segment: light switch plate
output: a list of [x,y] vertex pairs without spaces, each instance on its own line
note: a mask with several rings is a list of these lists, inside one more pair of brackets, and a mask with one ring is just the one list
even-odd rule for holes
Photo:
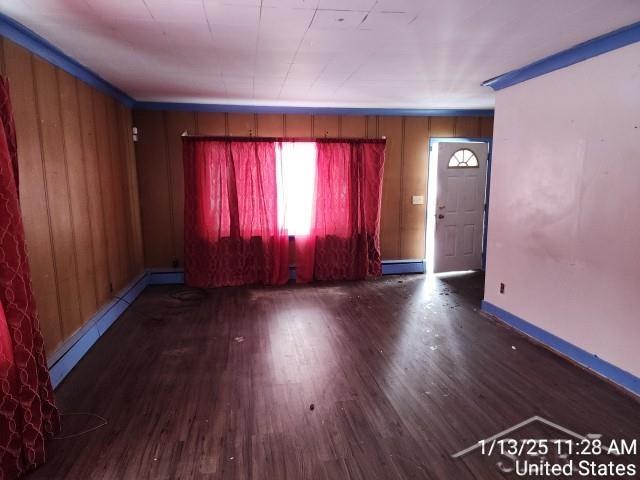
[[412,196],[412,204],[415,205],[423,205],[424,203],[424,196],[420,195],[416,195]]

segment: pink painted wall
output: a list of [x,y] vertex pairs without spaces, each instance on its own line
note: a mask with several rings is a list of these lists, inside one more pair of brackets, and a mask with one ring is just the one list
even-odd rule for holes
[[[628,46],[497,92],[489,224],[485,300],[635,375],[640,377],[640,43]],[[499,293],[500,281],[506,284],[504,295]]]

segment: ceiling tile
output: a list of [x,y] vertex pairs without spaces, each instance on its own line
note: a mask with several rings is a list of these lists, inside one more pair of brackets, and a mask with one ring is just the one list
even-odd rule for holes
[[365,17],[365,13],[361,12],[352,11],[320,10],[318,10],[311,25],[311,29],[332,30],[337,30],[354,29],[358,27]]
[[362,12],[366,12],[370,11],[372,7],[376,4],[376,0],[319,0],[319,4],[318,7],[322,9],[345,10],[357,11]]
[[154,1],[148,3],[149,9],[154,19],[159,21],[182,22],[191,22],[198,21],[205,22],[204,15],[205,12],[202,0],[182,0],[178,2],[174,0],[166,0],[162,1]]
[[43,14],[73,16],[84,16],[92,12],[90,5],[86,0],[67,0],[63,2],[59,0],[20,0],[17,2],[7,2],[7,6],[18,5],[18,9],[24,9],[32,14],[39,15]]
[[411,12],[407,13],[403,12],[373,12],[368,14],[366,18],[359,27],[362,29],[374,30],[378,32],[385,30],[395,30],[407,26],[415,17],[417,13]]
[[437,107],[491,107],[495,95],[480,84],[483,80],[516,68],[594,37],[640,20],[640,1],[636,0],[610,0],[537,0],[533,2],[506,0],[453,0],[449,1],[397,0],[0,0],[0,11],[16,19],[118,87],[141,99],[258,102],[273,101],[277,93],[279,102],[338,106]]
[[205,3],[205,8],[208,21],[212,25],[241,26],[248,26],[257,27],[259,19],[259,15],[260,11],[259,7],[250,5],[240,5],[221,3]]
[[[377,1],[373,9],[376,12],[402,12],[409,13],[411,12],[416,13],[422,10],[426,7],[432,8],[432,2],[426,2],[423,0],[377,0]],[[468,4],[473,3],[473,0],[465,2],[442,2],[445,3],[449,3]]]
[[[284,30],[290,33],[300,34],[304,32],[309,26],[314,15],[314,10],[310,9],[282,8],[264,7],[260,16],[260,27],[261,31],[271,32]],[[283,30],[283,25],[287,26]]]
[[143,0],[113,0],[106,2],[102,0],[86,0],[94,14],[105,20],[122,19],[140,19],[151,20],[153,19],[149,10]]

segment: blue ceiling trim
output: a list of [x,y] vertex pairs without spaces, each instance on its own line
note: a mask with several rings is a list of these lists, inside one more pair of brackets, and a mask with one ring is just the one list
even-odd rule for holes
[[491,144],[492,140],[492,137],[430,137],[429,140],[430,145],[433,145],[435,143],[458,143],[462,142],[473,143],[487,143]]
[[37,55],[81,80],[101,91],[115,98],[129,107],[134,106],[135,100],[131,97],[64,53],[59,49],[37,34],[11,18],[1,13],[0,14],[0,36],[3,36],[27,49]]
[[494,110],[490,109],[423,109],[401,108],[357,108],[323,107],[275,106],[268,106],[221,104],[154,102],[136,102],[133,108],[147,110],[167,110],[213,112],[242,113],[287,114],[343,115],[370,115],[393,116],[494,116]]
[[545,74],[551,72],[628,45],[640,41],[640,21],[584,42],[567,49],[517,69],[498,76],[483,82],[482,86],[488,86],[497,91]]

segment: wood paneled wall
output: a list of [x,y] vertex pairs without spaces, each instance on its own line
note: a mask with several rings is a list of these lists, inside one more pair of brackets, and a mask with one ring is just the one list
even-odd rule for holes
[[0,67],[9,80],[17,133],[20,176],[20,198],[34,291],[47,352],[51,353],[85,324],[98,309],[112,298],[114,294],[143,270],[143,262],[137,175],[131,131],[132,125],[130,109],[21,47],[0,36]]
[[430,137],[492,137],[493,117],[421,117],[289,115],[134,110],[134,123],[139,132],[139,141],[135,144],[139,175],[145,259],[145,266],[153,268],[171,267],[173,263],[181,266],[183,259],[183,178],[180,133],[204,135],[238,135],[308,137],[332,137],[387,138],[387,145],[383,189],[381,229],[381,246],[383,259],[422,259],[425,255],[426,205],[412,205],[412,195],[426,195]]

